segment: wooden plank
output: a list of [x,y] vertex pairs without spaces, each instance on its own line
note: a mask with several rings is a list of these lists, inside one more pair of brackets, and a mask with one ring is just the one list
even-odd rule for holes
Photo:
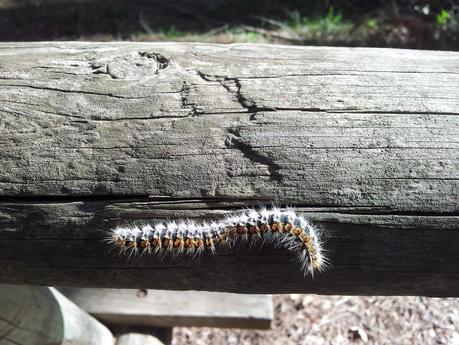
[[[361,48],[290,47],[270,45],[222,45],[165,43],[56,43],[17,43],[0,45],[0,247],[0,278],[1,282],[96,287],[143,288],[262,293],[308,292],[342,294],[394,294],[459,296],[458,161],[459,53]],[[274,249],[227,251],[214,258],[206,256],[198,263],[187,259],[162,262],[156,258],[127,260],[112,254],[102,240],[110,228],[124,222],[184,218],[216,219],[237,208],[273,202],[293,205],[328,232],[326,247],[334,268],[312,280],[305,278],[286,252]]]
[[53,288],[29,286],[0,285],[0,344],[11,345],[41,345],[45,344],[54,345],[109,345],[113,344],[113,336],[106,327],[70,301]]
[[60,288],[62,293],[79,306],[106,324],[115,325],[147,326],[154,327],[210,327],[260,329],[269,329],[273,315],[273,308],[271,295],[249,295],[196,291],[171,291],[139,289],[98,289],[88,288],[84,289],[68,288]]

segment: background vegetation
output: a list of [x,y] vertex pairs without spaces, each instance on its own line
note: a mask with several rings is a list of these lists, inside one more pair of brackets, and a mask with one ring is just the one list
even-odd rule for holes
[[296,0],[178,0],[174,1],[154,0],[0,0],[0,41],[38,40],[129,40],[152,41],[170,40],[181,41],[199,41],[225,43],[240,42],[262,42],[288,44],[397,47],[425,49],[459,50],[459,2],[455,0],[420,1],[414,0],[371,1],[355,0],[326,0],[318,1]]

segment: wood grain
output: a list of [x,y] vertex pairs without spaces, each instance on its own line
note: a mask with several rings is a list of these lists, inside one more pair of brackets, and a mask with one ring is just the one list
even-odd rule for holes
[[139,289],[62,288],[58,290],[81,308],[114,329],[118,326],[167,327],[208,327],[258,329],[269,329],[273,318],[273,310],[272,297],[265,295],[249,295],[199,291],[174,291]]
[[[1,282],[40,284],[267,293],[309,292],[343,294],[391,294],[459,296],[458,165],[459,53],[449,52],[356,48],[292,47],[269,45],[221,45],[169,43],[60,43],[0,43],[0,278]],[[118,223],[180,218],[215,219],[239,207],[273,203],[295,205],[328,233],[326,247],[334,268],[314,279],[304,278],[288,252],[266,248],[256,251],[223,252],[219,257],[205,257],[198,263],[184,259],[173,262],[117,258],[102,241],[108,230]]]

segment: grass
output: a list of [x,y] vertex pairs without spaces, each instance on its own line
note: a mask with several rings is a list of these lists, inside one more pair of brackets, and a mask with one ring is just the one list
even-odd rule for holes
[[314,18],[310,18],[304,17],[297,11],[293,11],[289,13],[290,19],[285,22],[287,23],[283,26],[299,33],[306,33],[310,32],[319,33],[326,33],[339,32],[346,31],[352,28],[352,24],[348,21],[344,21],[341,13],[335,13],[334,7],[330,6],[326,15],[322,17]]
[[[403,23],[390,23],[384,17],[372,16],[352,20],[346,17],[338,10],[331,6],[321,15],[305,16],[299,10],[286,11],[286,17],[282,20],[259,16],[254,16],[257,21],[256,25],[234,24],[226,24],[220,29],[212,29],[207,32],[189,30],[185,31],[179,30],[173,26],[155,30],[148,29],[136,36],[129,39],[147,41],[193,41],[217,43],[269,43],[343,46],[377,46],[414,47],[418,48],[408,35],[393,34],[403,27]],[[438,36],[439,31],[444,30],[452,21],[450,13],[442,10],[436,17],[436,24],[432,32]],[[424,33],[411,33],[415,39]]]
[[298,41],[299,44],[303,41],[325,40],[329,41],[334,40],[338,36],[344,37],[348,35],[353,26],[352,22],[344,20],[342,14],[338,12],[338,14],[331,5],[326,15],[312,18],[302,16],[298,11],[289,11],[287,18],[283,21],[279,21],[263,17],[259,17],[259,25],[255,26],[238,25],[226,26],[221,30],[210,30],[209,33],[205,32],[184,31],[178,30],[173,26],[156,31],[150,28],[149,25],[141,21],[141,25],[145,31],[139,35],[141,40],[147,40],[147,39],[163,41],[194,41],[224,43],[287,43],[285,41]]
[[445,10],[440,10],[434,17],[434,21],[425,23],[425,27],[410,28],[410,24],[415,19],[394,18],[375,13],[371,16],[356,17],[353,21],[345,16],[331,5],[322,15],[305,16],[299,10],[286,11],[286,17],[282,20],[259,16],[253,17],[258,21],[255,25],[235,24],[224,24],[221,29],[213,29],[207,32],[189,30],[185,31],[178,30],[173,26],[167,29],[155,30],[149,30],[131,39],[136,40],[183,41],[194,41],[224,43],[268,43],[349,46],[370,46],[443,49],[450,44],[452,50],[458,49],[458,42],[455,32],[459,31],[457,17]]

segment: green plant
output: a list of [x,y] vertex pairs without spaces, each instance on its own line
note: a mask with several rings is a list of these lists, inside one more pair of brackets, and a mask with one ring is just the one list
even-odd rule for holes
[[175,39],[175,38],[184,36],[184,33],[181,31],[177,30],[175,26],[172,25],[172,26],[162,30],[162,34],[163,34],[165,38],[170,39]]
[[373,18],[372,19],[368,19],[366,23],[367,28],[371,29],[375,29],[379,26],[378,25],[377,19]]
[[339,25],[342,21],[342,15],[343,14],[339,13],[335,15],[334,12],[334,8],[335,7],[331,6],[328,8],[328,12],[326,18],[325,16],[325,20],[326,26],[334,26]]
[[247,32],[245,35],[245,41],[249,43],[256,43],[262,38],[261,35],[255,32]]
[[285,30],[292,30],[298,33],[302,33],[307,32],[316,33],[331,32],[342,31],[348,28],[347,23],[344,23],[342,13],[336,13],[334,7],[330,6],[327,11],[326,15],[319,17],[303,17],[299,11],[290,11],[288,20],[281,26]]
[[448,24],[447,23],[451,17],[449,12],[445,10],[442,10],[437,14],[436,19],[437,24],[442,26],[446,24]]
[[300,29],[305,25],[307,24],[307,19],[302,17],[299,11],[295,10],[294,11],[290,11],[288,14],[289,18],[285,26],[289,27],[296,30]]

